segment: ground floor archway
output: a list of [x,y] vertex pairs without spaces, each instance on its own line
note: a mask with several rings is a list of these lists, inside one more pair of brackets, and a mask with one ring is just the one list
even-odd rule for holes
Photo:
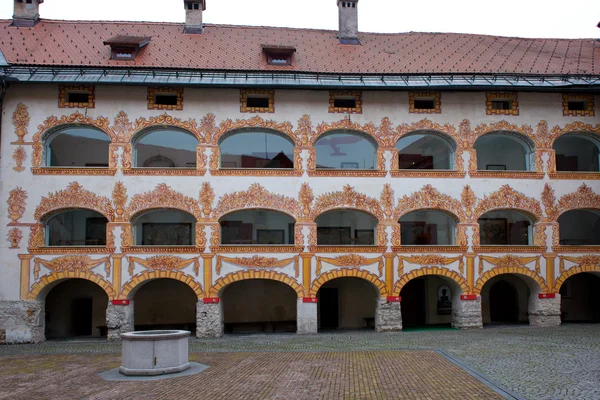
[[69,279],[59,283],[50,290],[45,299],[45,333],[46,339],[55,339],[79,337],[100,337],[106,335],[106,311],[108,303],[108,297],[105,291],[95,283],[84,279]]
[[181,329],[195,332],[196,328],[196,309],[198,298],[196,294],[189,286],[182,282],[173,279],[161,278],[148,281],[136,290],[133,296],[134,310],[134,322],[135,330],[176,329]]
[[266,279],[252,279],[233,282],[224,288],[221,297],[224,333],[248,333],[271,332],[296,332],[297,308],[298,295],[294,289],[288,285],[278,281]]
[[530,296],[536,296],[541,290],[536,282],[531,278],[527,276],[518,274],[500,274],[488,280],[483,286],[481,291],[482,307],[482,319],[484,324],[510,324],[529,323]]
[[560,288],[561,302],[561,322],[592,322],[596,323],[600,322],[600,273],[579,273],[572,276],[563,282]]
[[323,330],[346,329],[373,329],[375,326],[375,315],[377,300],[380,295],[379,290],[370,282],[364,279],[352,277],[342,277],[328,281],[322,285],[317,293],[318,304],[317,313],[318,329]]
[[426,275],[409,281],[403,286],[400,292],[401,300],[402,324],[404,330],[421,329],[427,327],[431,328],[436,327],[440,328],[451,327],[452,319],[453,306],[462,292],[461,287],[453,280],[442,276],[434,275]]

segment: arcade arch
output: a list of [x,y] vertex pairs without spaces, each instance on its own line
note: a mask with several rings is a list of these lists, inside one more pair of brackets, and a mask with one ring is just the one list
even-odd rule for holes
[[396,144],[396,148],[398,151],[398,169],[422,169],[445,170],[451,170],[455,169],[454,162],[455,158],[456,144],[452,139],[441,133],[432,131],[420,131],[403,136]]
[[111,142],[111,138],[102,130],[82,125],[72,125],[59,128],[48,135],[44,142],[43,166],[50,167],[94,167],[107,168],[109,165],[109,146]]
[[484,213],[478,220],[480,235],[480,245],[515,245],[526,246],[532,244],[534,220],[524,212],[513,210],[495,210]]
[[196,218],[187,212],[175,209],[155,209],[143,211],[134,218],[132,223],[133,227],[134,241],[135,245],[142,246],[192,246],[195,242],[195,232]]
[[418,245],[455,245],[455,239],[457,218],[445,212],[431,209],[422,209],[407,213],[400,218],[399,221],[401,228],[401,245],[405,246]]
[[316,217],[315,220],[317,227],[317,245],[377,245],[376,233],[378,222],[377,218],[366,212],[353,209],[335,209],[323,213]]
[[477,156],[477,166],[478,170],[495,170],[518,171],[527,171],[534,170],[535,163],[531,162],[535,150],[535,146],[531,140],[518,133],[498,131],[485,134],[481,136],[475,141],[474,146]]
[[133,165],[137,168],[187,168],[194,169],[196,166],[196,149],[199,143],[197,137],[192,133],[181,129],[168,127],[166,128],[157,128],[144,130],[135,136],[132,141],[133,151]]
[[260,129],[242,129],[230,132],[222,137],[219,142],[220,156],[220,168],[225,169],[229,168],[236,169],[294,169],[294,143],[288,136],[276,131]]
[[295,222],[294,218],[289,215],[279,211],[264,209],[248,209],[230,213],[222,217],[219,222],[221,227],[221,244],[226,245],[293,245],[295,236],[294,232]]
[[566,134],[561,136],[554,141],[553,148],[555,150],[556,166],[556,171],[572,171],[595,172],[600,172],[600,167],[599,163],[600,157],[600,141],[585,134],[582,133],[578,134]]
[[47,218],[45,224],[45,238],[47,246],[106,246],[106,231],[108,219],[99,212],[87,209],[80,208],[74,209],[60,210],[54,213]]
[[368,170],[373,170],[378,168],[377,157],[377,143],[371,138],[361,133],[353,131],[334,131],[322,135],[316,140],[314,145],[316,150],[316,169],[330,169],[345,170],[349,169]]
[[559,241],[560,245],[600,245],[600,210],[590,209],[569,210],[558,217],[559,229]]

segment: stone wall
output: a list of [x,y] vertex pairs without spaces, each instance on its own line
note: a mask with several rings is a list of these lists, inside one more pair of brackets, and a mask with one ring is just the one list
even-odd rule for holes
[[108,340],[119,340],[122,333],[134,331],[134,304],[132,300],[129,305],[114,305],[110,303],[108,304],[106,312],[106,324],[108,328],[107,337]]
[[197,337],[219,337],[223,336],[224,330],[222,315],[222,305],[219,303],[203,303],[203,300],[199,300],[197,304],[197,314],[196,333]]
[[481,296],[477,296],[477,300],[470,300],[466,301],[460,300],[460,296],[456,295],[453,299],[452,320],[452,326],[455,328],[482,328],[483,324],[482,319],[482,315]]
[[297,334],[312,334],[318,332],[317,307],[317,303],[304,303],[302,298],[297,300]]
[[380,298],[377,303],[375,318],[375,326],[377,332],[396,331],[402,330],[401,302],[389,302],[384,298]]
[[560,326],[561,322],[560,314],[561,314],[561,295],[556,293],[555,298],[540,299],[537,295],[531,295],[529,301],[529,325],[539,327]]
[[0,301],[0,330],[5,330],[6,336],[6,343],[37,343],[45,340],[44,329],[44,302],[32,300],[30,301]]

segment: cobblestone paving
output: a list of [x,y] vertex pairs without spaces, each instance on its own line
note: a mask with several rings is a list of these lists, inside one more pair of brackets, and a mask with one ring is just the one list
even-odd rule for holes
[[[508,390],[527,399],[600,399],[600,325],[566,325],[555,328],[531,328],[527,326],[486,328],[482,330],[405,332],[378,334],[371,332],[345,332],[304,336],[291,335],[273,335],[229,336],[223,339],[194,339],[190,341],[190,351],[208,353],[218,358],[217,352],[288,352],[319,351],[324,352],[383,351],[407,349],[439,349]],[[78,342],[51,342],[38,345],[24,345],[0,346],[0,354],[99,353],[116,353],[120,352],[120,344],[96,341]],[[0,357],[0,378],[2,375],[2,366],[8,358]],[[51,370],[54,361],[50,358],[45,361]],[[118,364],[118,354],[113,364],[107,365],[105,369]],[[11,358],[11,364],[24,357]],[[234,357],[229,353],[222,357]],[[100,357],[110,357],[104,354]]]
[[21,399],[126,399],[299,399],[502,399],[500,395],[433,351],[413,351],[400,351],[324,352],[193,353],[191,359],[209,365],[209,369],[197,375],[166,380],[145,382],[106,382],[95,374],[119,365],[119,355],[97,354],[93,355],[69,354],[6,356],[0,370],[0,398]]

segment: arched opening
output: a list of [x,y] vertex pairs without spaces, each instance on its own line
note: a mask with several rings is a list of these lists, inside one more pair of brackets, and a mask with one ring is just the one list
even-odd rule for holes
[[580,209],[565,212],[558,218],[560,245],[600,245],[600,210]]
[[195,244],[195,230],[196,218],[192,215],[184,211],[172,209],[159,209],[145,212],[140,215],[134,220],[133,225],[134,239],[135,245],[142,246],[189,246]]
[[106,217],[95,211],[84,209],[73,209],[58,212],[47,219],[46,226],[46,246],[106,246],[106,228],[108,221]]
[[444,212],[436,210],[423,209],[408,213],[402,216],[399,220],[401,227],[401,245],[455,245],[456,220],[448,214]]
[[495,132],[481,136],[475,141],[474,146],[477,156],[477,164],[478,170],[519,171],[530,171],[535,163],[530,162],[534,152],[534,143],[518,134],[507,132]]
[[106,311],[108,304],[108,297],[105,291],[95,283],[84,279],[69,279],[61,281],[50,289],[45,299],[45,334],[47,339],[57,339],[77,337],[101,337],[106,335]]
[[560,137],[554,142],[553,146],[556,156],[556,171],[576,171],[599,172],[600,146],[599,141],[582,134],[568,134]]
[[460,286],[453,280],[442,276],[434,275],[428,275],[422,277],[416,278],[409,281],[404,285],[400,293],[403,330],[442,329],[451,328],[453,308],[453,304],[457,304],[458,299],[463,292]]
[[518,274],[500,274],[488,280],[483,286],[481,291],[482,307],[482,318],[484,324],[517,324],[529,322],[529,302],[530,296],[536,296],[541,290],[536,282],[531,278],[527,276]]
[[370,282],[364,279],[352,277],[341,277],[329,281],[323,284],[319,289],[317,293],[318,305],[318,330],[324,330],[347,329],[374,329],[375,325],[375,313],[377,301],[380,295],[376,287]]
[[287,332],[296,332],[296,324],[297,294],[290,286],[278,281],[266,279],[251,279],[234,282],[225,287],[221,296],[223,311],[224,332],[229,333]]
[[596,323],[600,322],[600,286],[600,272],[593,272],[591,273],[579,273],[572,276],[563,282],[560,289],[561,301],[561,321],[573,323],[578,322],[591,322]]
[[315,142],[316,156],[316,169],[351,169],[370,170],[377,169],[377,145],[374,141],[359,133],[346,131],[330,133],[322,136]]
[[256,169],[270,168],[281,169],[294,169],[294,143],[287,137],[274,131],[269,131],[248,129],[233,132],[222,138],[219,145],[221,157],[220,166],[223,169],[231,168]]
[[109,151],[110,139],[103,131],[93,128],[82,126],[72,126],[53,132],[48,138],[45,143],[44,165],[50,167],[86,167],[107,168],[109,165]]
[[146,131],[138,135],[133,141],[133,162],[136,168],[185,168],[196,169],[196,148],[198,144],[198,139],[191,133],[183,130],[172,128],[160,128]]
[[196,330],[196,310],[198,298],[195,292],[186,284],[177,280],[164,278],[147,281],[135,290],[133,295],[134,313],[134,322],[135,330],[175,329],[190,330],[193,334]]
[[434,132],[424,132],[411,134],[403,137],[397,142],[396,147],[398,150],[398,161],[399,169],[421,169],[450,170],[454,169],[454,162],[455,144],[448,138],[444,135]]
[[487,212],[478,219],[478,223],[480,227],[480,245],[522,245],[524,246],[531,245],[531,239],[533,236],[533,220],[528,216],[521,212],[510,210],[499,210]]
[[281,212],[261,209],[252,209],[250,210],[236,211],[225,216],[220,219],[221,231],[221,244],[226,245],[294,245],[294,232],[295,220],[290,216]]
[[376,245],[376,229],[378,221],[375,217],[365,212],[351,209],[340,209],[326,212],[318,216],[315,220],[317,227],[317,245]]

